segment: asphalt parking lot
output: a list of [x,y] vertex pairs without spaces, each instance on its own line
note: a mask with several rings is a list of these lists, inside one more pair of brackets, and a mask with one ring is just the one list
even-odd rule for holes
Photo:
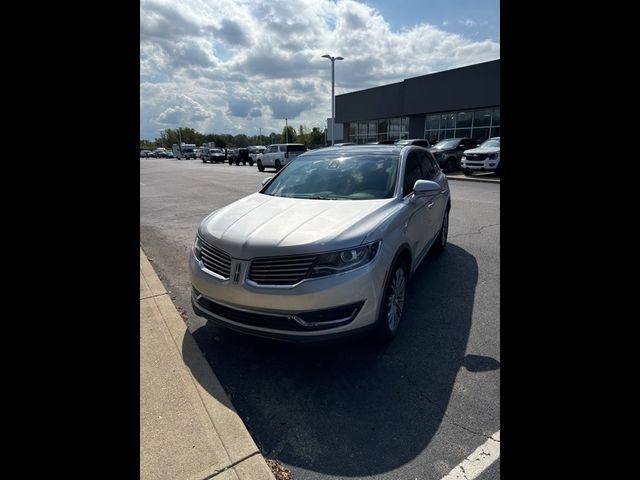
[[[450,180],[452,203],[448,247],[440,257],[428,257],[413,278],[407,293],[404,322],[396,340],[384,350],[363,339],[329,345],[299,346],[248,337],[208,324],[191,310],[187,259],[199,222],[212,211],[259,189],[261,180],[275,173],[271,171],[259,172],[256,167],[202,163],[198,161],[140,158],[140,242],[178,307],[185,311],[187,325],[264,455],[281,461],[298,479],[359,478],[394,479],[440,479],[500,429],[500,184]],[[499,459],[478,478],[499,478]]]

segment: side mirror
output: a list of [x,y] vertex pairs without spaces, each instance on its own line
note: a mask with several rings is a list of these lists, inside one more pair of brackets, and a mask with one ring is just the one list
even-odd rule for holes
[[414,185],[414,192],[416,196],[424,197],[425,196],[433,196],[438,194],[441,192],[441,188],[439,184],[435,182],[427,180],[417,180]]
[[273,176],[272,176],[265,178],[262,182],[262,186],[264,186],[268,183],[273,179]]

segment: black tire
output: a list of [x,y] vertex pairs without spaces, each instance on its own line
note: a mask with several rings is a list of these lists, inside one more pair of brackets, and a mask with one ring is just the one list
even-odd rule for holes
[[393,266],[389,273],[385,286],[376,329],[376,336],[384,343],[390,342],[396,335],[400,326],[402,317],[405,300],[408,275],[406,264],[399,258]]
[[465,176],[471,176],[473,175],[473,171],[470,169],[463,169],[463,172]]
[[254,161],[252,160],[249,161],[249,166],[253,167],[252,166],[254,165]]
[[201,159],[202,163],[206,163],[208,162],[204,159]]
[[276,171],[279,171],[282,167],[281,163],[279,159],[276,159],[275,162],[275,167]]
[[257,163],[257,167],[260,172],[262,172],[264,171],[264,167],[261,161],[262,160],[258,160]]
[[438,254],[445,250],[447,243],[448,236],[449,214],[449,208],[447,208],[443,217],[442,225],[437,237],[432,247],[432,251],[437,254]]
[[446,160],[445,164],[443,169],[445,173],[450,173],[456,170],[456,162],[454,158],[450,156],[450,158]]

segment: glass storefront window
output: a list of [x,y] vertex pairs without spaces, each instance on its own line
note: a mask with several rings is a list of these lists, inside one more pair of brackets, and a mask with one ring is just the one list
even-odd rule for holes
[[494,109],[493,112],[492,125],[495,126],[500,126],[500,109]]
[[355,122],[351,122],[349,125],[349,134],[350,136],[354,136],[356,133],[356,124]]
[[434,130],[438,130],[440,127],[440,115],[428,115],[426,121],[426,129],[431,131]]
[[455,115],[456,114],[452,113],[441,114],[441,121],[440,128],[442,129],[446,129],[455,128]]
[[[456,115],[456,129],[463,128],[470,128],[472,125],[472,113],[470,112],[458,112]],[[457,136],[461,136],[463,135],[459,135]]]
[[474,112],[473,126],[474,128],[479,127],[490,127],[491,123],[491,110],[480,110]]
[[433,143],[438,140],[438,138],[439,130],[430,130],[426,132],[425,133],[425,138],[429,140],[432,144]]
[[440,137],[439,135],[440,140],[450,138],[455,138],[455,134],[454,129],[447,129],[445,130],[440,130]]
[[385,120],[378,120],[377,131],[379,136],[380,135],[386,135],[388,131],[389,123],[388,119],[383,119]]
[[480,140],[484,140],[488,138],[489,138],[490,130],[489,128],[476,128],[474,127],[471,137]]
[[500,127],[493,127],[491,130],[491,137],[496,137],[500,136]]
[[465,128],[467,129],[456,129],[455,132],[455,137],[461,138],[459,137],[464,137],[468,138],[471,137],[471,129],[469,128]]

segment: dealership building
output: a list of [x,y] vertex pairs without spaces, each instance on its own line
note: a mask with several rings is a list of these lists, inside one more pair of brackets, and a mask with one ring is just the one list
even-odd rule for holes
[[[500,135],[500,59],[407,79],[401,82],[335,96],[336,140],[342,132],[342,140],[361,144],[391,139],[427,138],[433,142],[446,138],[469,137],[482,140]],[[342,123],[342,131],[337,130]]]

